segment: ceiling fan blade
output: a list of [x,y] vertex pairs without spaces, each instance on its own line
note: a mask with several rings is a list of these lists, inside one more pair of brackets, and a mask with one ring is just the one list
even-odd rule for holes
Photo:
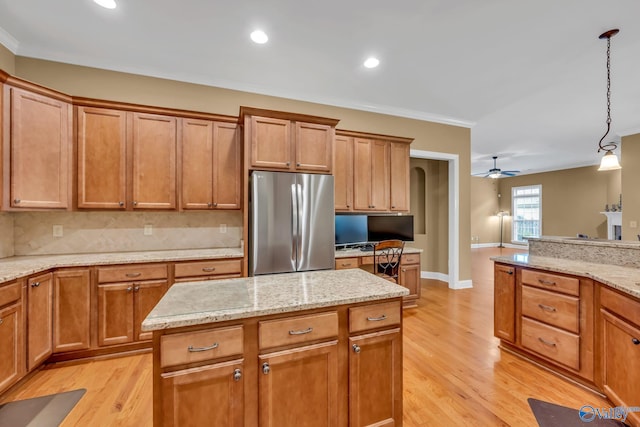
[[502,171],[502,173],[501,174],[505,176],[516,176],[516,171]]
[[503,171],[503,173],[519,173],[522,171],[518,170],[505,170],[507,171]]

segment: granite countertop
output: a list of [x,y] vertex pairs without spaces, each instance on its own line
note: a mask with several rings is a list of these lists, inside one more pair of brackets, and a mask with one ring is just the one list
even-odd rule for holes
[[[356,257],[367,256],[373,256],[373,251],[362,251],[359,249],[343,249],[335,251],[335,259],[342,258]],[[405,254],[420,253],[424,251],[422,249],[406,246],[403,250],[404,255]]]
[[55,268],[115,264],[130,264],[152,262],[184,261],[191,260],[226,258],[240,258],[244,256],[242,248],[216,248],[214,249],[194,249],[151,251],[129,252],[72,254],[60,255],[18,256],[0,259],[0,283]]
[[562,244],[579,245],[596,246],[606,248],[611,248],[640,249],[640,241],[630,240],[614,240],[594,238],[582,238],[562,236],[543,236],[536,238],[528,238],[529,241],[540,242],[560,243]]
[[174,284],[163,297],[142,323],[142,331],[150,331],[253,317],[279,313],[283,313],[405,296],[409,293],[407,289],[359,269],[348,269],[266,275],[244,278]]
[[607,264],[601,264],[575,260],[531,255],[526,253],[521,253],[508,256],[491,257],[492,261],[556,272],[587,277],[619,290],[635,297],[640,298],[640,268],[627,267]]

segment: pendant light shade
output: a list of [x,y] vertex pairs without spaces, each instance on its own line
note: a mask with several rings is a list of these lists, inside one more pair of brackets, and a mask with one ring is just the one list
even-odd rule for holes
[[612,29],[607,31],[599,36],[600,39],[607,39],[607,60],[606,64],[607,68],[607,118],[606,122],[607,126],[607,130],[600,140],[599,145],[598,152],[605,151],[598,171],[616,170],[621,168],[617,156],[614,151],[617,147],[614,141],[603,144],[605,137],[609,134],[611,126],[611,97],[610,58],[610,39],[618,33],[620,29]]

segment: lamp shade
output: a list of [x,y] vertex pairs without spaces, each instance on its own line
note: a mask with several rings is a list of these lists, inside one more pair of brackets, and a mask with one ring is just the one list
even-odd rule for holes
[[607,150],[604,156],[602,157],[600,166],[598,171],[604,171],[621,169],[617,156],[613,151]]

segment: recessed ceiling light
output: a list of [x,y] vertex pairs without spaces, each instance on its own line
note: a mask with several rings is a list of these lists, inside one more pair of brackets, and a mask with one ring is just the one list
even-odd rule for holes
[[373,57],[369,57],[369,58],[365,60],[364,65],[367,68],[374,68],[378,66],[380,62],[377,58]]
[[268,37],[266,33],[261,30],[256,30],[252,32],[250,36],[251,38],[255,43],[262,44],[266,43],[268,41]]
[[94,0],[95,3],[105,8],[110,9],[115,9],[117,5],[115,0]]

